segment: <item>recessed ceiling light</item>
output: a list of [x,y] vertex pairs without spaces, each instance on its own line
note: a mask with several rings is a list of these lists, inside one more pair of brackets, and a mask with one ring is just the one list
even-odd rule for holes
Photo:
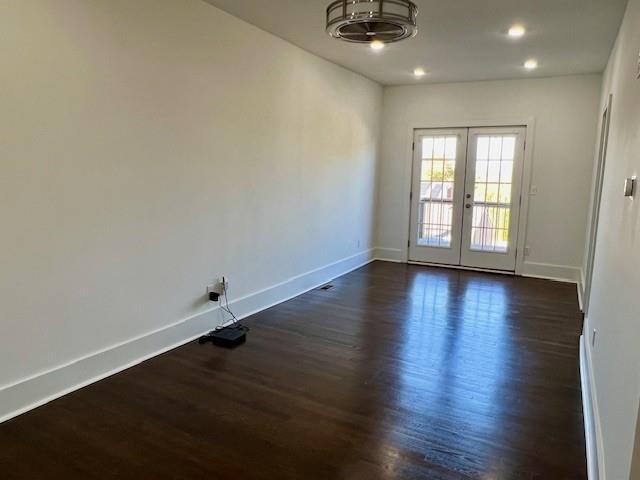
[[382,50],[385,46],[385,44],[381,41],[377,40],[373,40],[375,41],[370,42],[370,48],[373,50],[377,51]]
[[524,36],[526,32],[526,30],[524,26],[519,24],[516,24],[511,27],[508,31],[508,35],[513,38],[520,38]]
[[533,70],[537,68],[538,67],[538,63],[536,59],[528,59],[524,64],[524,68],[528,70]]
[[420,78],[426,75],[426,73],[424,69],[419,67],[414,69],[414,73],[415,77]]

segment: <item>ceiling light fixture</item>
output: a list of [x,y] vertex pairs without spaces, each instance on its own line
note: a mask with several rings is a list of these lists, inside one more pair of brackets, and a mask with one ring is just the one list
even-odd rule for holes
[[418,78],[420,78],[426,75],[426,73],[424,69],[419,67],[414,69],[414,76]]
[[384,42],[378,40],[374,40],[369,43],[371,49],[377,51],[382,50],[385,46]]
[[376,41],[384,44],[398,41],[415,36],[417,32],[416,18],[418,13],[417,5],[408,0],[336,0],[327,6],[326,31],[331,37],[354,43],[371,44],[372,48]]
[[511,27],[508,31],[508,35],[512,38],[520,38],[524,36],[526,32],[526,30],[524,26],[517,24]]
[[536,59],[528,59],[524,64],[524,68],[528,70],[534,70],[538,67],[538,63]]

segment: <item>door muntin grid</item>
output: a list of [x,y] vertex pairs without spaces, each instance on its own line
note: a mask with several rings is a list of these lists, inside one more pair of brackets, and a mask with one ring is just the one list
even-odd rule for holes
[[474,251],[508,254],[510,249],[510,235],[514,162],[517,135],[479,135],[476,142],[475,171],[475,176],[472,207],[472,221],[471,236],[469,248]]
[[455,135],[436,135],[422,137],[420,183],[418,210],[417,244],[423,246],[450,249],[452,245],[456,158],[459,138]]

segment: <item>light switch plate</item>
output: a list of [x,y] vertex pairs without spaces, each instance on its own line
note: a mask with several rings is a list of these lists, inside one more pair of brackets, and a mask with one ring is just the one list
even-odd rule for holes
[[636,177],[634,176],[625,179],[624,190],[624,196],[627,197],[633,197],[635,193],[635,191]]

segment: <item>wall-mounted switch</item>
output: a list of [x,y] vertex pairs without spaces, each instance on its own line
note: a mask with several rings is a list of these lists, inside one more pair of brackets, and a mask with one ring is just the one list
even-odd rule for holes
[[627,197],[633,197],[635,193],[635,191],[636,177],[634,176],[625,179],[624,188],[624,196]]

